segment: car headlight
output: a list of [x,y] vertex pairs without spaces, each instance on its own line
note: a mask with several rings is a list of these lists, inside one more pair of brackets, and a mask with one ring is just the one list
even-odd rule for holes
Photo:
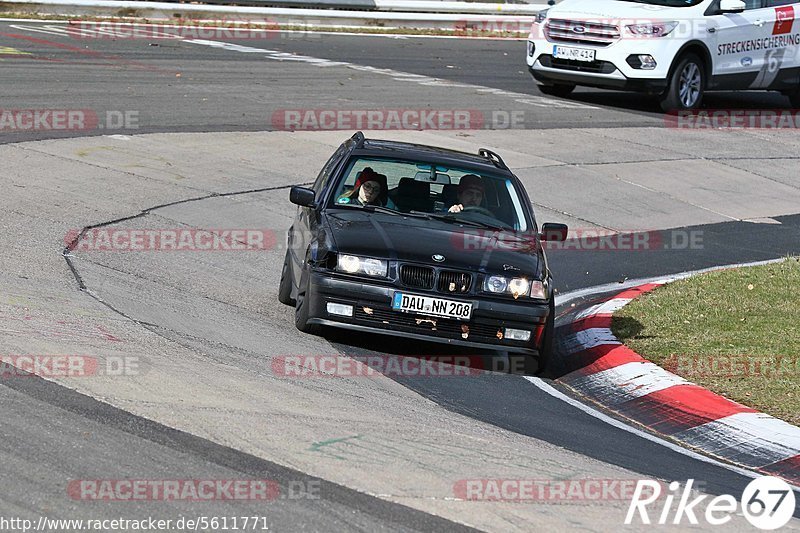
[[647,23],[627,25],[626,28],[635,35],[642,37],[664,37],[673,31],[678,25],[678,21],[670,21],[672,22],[652,23]]
[[486,278],[484,282],[484,291],[494,293],[506,293],[508,286],[508,281],[505,277],[501,276],[491,276]]
[[508,278],[504,276],[497,275],[489,276],[484,279],[483,291],[496,294],[507,294],[513,296],[515,299],[521,296],[527,296],[537,299],[547,299],[547,289],[544,283],[538,280],[532,281],[522,277]]
[[373,276],[386,276],[387,272],[387,265],[386,261],[375,259],[369,258],[362,261],[361,268],[366,275]]
[[359,257],[350,255],[339,255],[337,263],[337,270],[352,274],[357,273],[360,268],[361,261]]
[[538,12],[535,17],[534,22],[537,23],[543,23],[546,18],[549,9],[545,9]]
[[510,280],[508,288],[509,291],[515,299],[521,296],[528,295],[530,287],[530,283],[527,279],[523,278],[514,278]]
[[336,270],[350,274],[363,274],[375,277],[386,277],[388,270],[388,266],[387,261],[376,259],[344,254],[339,254],[337,260]]

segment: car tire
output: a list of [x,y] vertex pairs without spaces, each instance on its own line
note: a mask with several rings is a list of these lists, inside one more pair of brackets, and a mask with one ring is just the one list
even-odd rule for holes
[[573,92],[576,87],[575,85],[565,84],[557,84],[553,85],[539,85],[538,87],[541,92],[546,95],[560,97],[565,97],[569,95]]
[[279,302],[286,305],[295,306],[296,304],[295,300],[291,298],[292,280],[292,272],[290,264],[291,259],[290,255],[290,251],[287,250],[282,268],[278,294],[278,298]]
[[550,310],[546,323],[543,335],[542,344],[537,361],[537,366],[536,375],[541,374],[547,370],[550,365],[552,359],[555,333],[555,309],[554,298],[551,297],[549,306]]
[[687,110],[698,109],[701,105],[706,85],[706,74],[704,62],[696,55],[689,53],[679,59],[668,80],[667,88],[661,97],[660,105],[665,112],[683,111]]
[[304,273],[301,280],[296,297],[295,310],[295,325],[298,330],[305,333],[313,335],[320,335],[322,332],[322,326],[308,323],[309,317],[309,308],[308,295],[310,283],[310,277]]
[[787,95],[790,101],[792,108],[796,109],[800,108],[800,87],[793,92],[788,93]]

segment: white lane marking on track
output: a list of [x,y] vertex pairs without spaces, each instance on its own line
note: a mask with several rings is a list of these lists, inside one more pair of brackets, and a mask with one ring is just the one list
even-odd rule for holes
[[[566,403],[587,414],[619,429],[665,447],[673,451],[697,460],[720,467],[743,476],[755,479],[763,476],[763,474],[725,463],[703,455],[630,426],[599,411],[559,391],[539,378],[526,375],[525,379],[544,392]],[[796,492],[800,492],[800,487],[791,485]]]
[[582,311],[576,315],[575,320],[579,320],[597,315],[610,315],[621,309],[632,300],[629,298],[614,298],[592,306]]
[[785,460],[800,454],[800,429],[784,421],[763,413],[738,413],[691,428],[674,435],[676,439],[686,442],[690,446],[697,447],[739,462],[762,466]]
[[596,110],[600,108],[584,104],[513,92],[477,85],[454,82],[422,75],[418,75],[396,70],[355,64],[347,62],[335,61],[297,54],[244,46],[220,41],[214,41],[199,39],[188,39],[183,42],[248,53],[263,52],[270,60],[304,62],[320,67],[343,66],[355,70],[389,76],[398,81],[407,81],[426,86],[454,87],[472,89],[476,90],[477,92],[509,97],[518,103],[546,108]]
[[620,345],[622,344],[613,334],[610,328],[588,328],[567,335],[560,341],[565,350],[570,354],[576,353],[600,346],[607,345]]
[[[30,26],[22,25],[9,25],[10,28],[25,31],[42,33],[57,36],[64,36],[76,39],[123,39],[132,37],[131,32],[118,29],[100,24],[94,27],[78,25],[61,26],[53,25]],[[178,35],[156,31],[150,31],[146,35],[146,39],[165,39],[182,40],[183,38]]]
[[657,283],[661,284],[703,273],[732,268],[743,267],[758,266],[777,263],[784,261],[784,258],[744,263],[737,263],[713,267],[658,277],[640,278],[631,280],[627,280],[623,283],[614,282],[572,291],[566,292],[556,295],[556,305],[562,306],[570,302],[590,295],[607,293],[619,289],[620,292],[633,287],[651,283]]
[[642,361],[626,363],[618,366],[569,380],[569,386],[588,396],[596,395],[603,398],[603,403],[609,405],[615,405],[678,385],[692,384],[683,378],[669,372],[654,363]]
[[185,41],[193,44],[200,44],[212,47],[226,49],[228,50],[246,53],[257,53],[278,54],[278,51],[252,47],[230,43],[215,41],[211,41],[195,39],[192,39]]
[[66,29],[61,27],[55,27],[51,28],[50,25],[46,25],[39,27],[35,27],[19,25],[9,25],[9,27],[14,29],[26,31],[35,32],[59,36],[71,36],[70,32]]

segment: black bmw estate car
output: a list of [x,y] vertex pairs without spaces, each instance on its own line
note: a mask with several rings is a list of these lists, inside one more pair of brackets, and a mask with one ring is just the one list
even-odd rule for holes
[[320,172],[312,188],[292,187],[289,201],[299,206],[288,236],[288,245],[279,288],[279,301],[295,307],[295,327],[304,332],[318,334],[325,325],[465,346],[525,353],[539,358],[539,369],[543,368],[552,346],[554,327],[554,299],[551,277],[541,240],[565,240],[568,228],[561,224],[545,224],[539,229],[525,188],[497,154],[483,148],[473,154],[420,145],[367,138],[359,131],[339,147]]

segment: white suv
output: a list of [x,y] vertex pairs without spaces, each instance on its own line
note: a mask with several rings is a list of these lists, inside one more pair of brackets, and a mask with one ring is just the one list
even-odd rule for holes
[[527,47],[527,64],[541,91],[547,95],[566,96],[578,85],[605,88],[640,91],[658,95],[665,111],[699,108],[705,90],[757,89],[776,90],[789,96],[794,107],[800,107],[800,23],[794,20],[800,16],[800,0],[564,0],[557,5],[539,13],[532,28]]

